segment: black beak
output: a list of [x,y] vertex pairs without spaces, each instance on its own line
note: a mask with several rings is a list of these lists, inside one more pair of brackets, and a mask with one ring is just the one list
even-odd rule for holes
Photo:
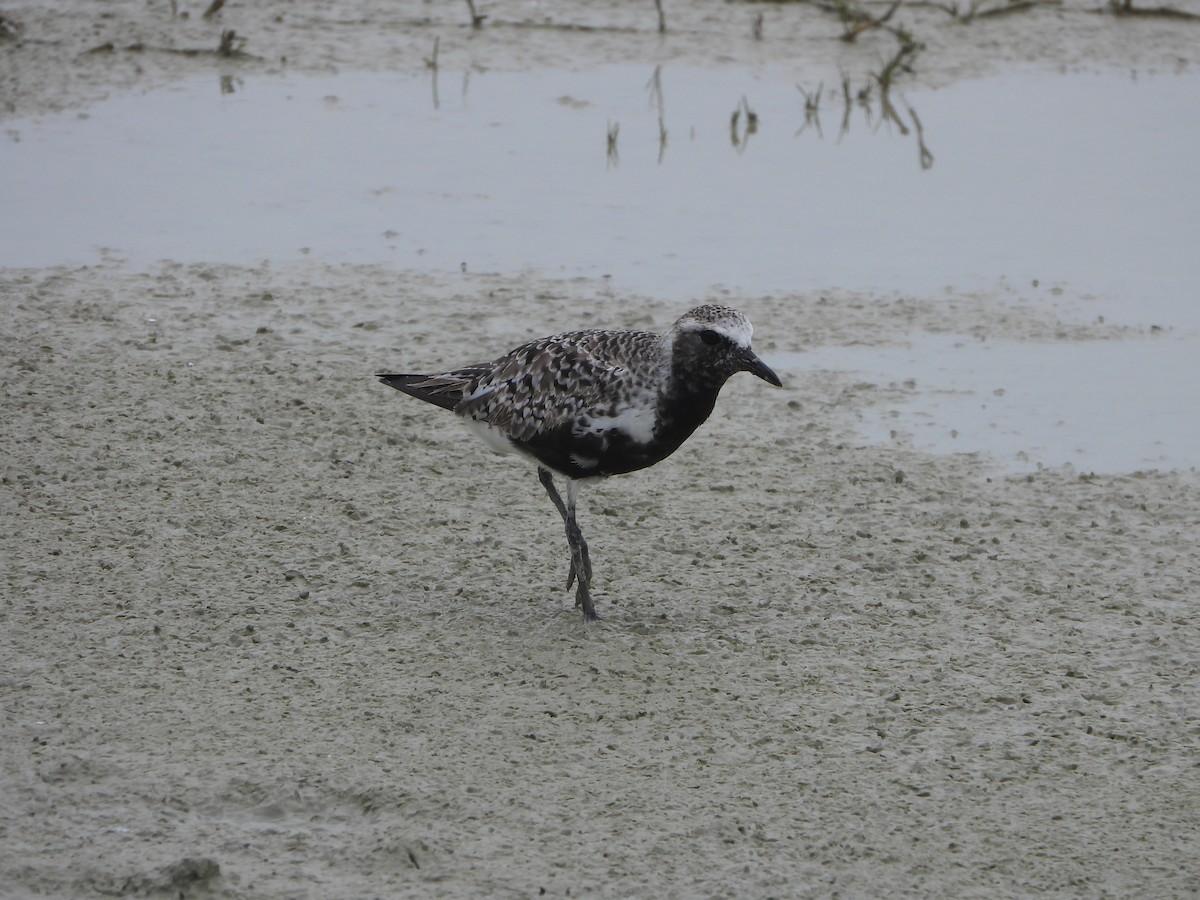
[[770,368],[751,350],[747,348],[741,353],[741,370],[748,372],[776,386],[783,386],[777,374]]

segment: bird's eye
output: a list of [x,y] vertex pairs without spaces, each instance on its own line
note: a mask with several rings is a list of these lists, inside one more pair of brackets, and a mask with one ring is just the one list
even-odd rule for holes
[[713,346],[720,342],[720,335],[712,329],[705,329],[700,332],[700,338],[706,345]]

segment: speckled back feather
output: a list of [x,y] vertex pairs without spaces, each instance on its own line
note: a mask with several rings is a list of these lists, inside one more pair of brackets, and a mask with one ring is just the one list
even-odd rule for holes
[[455,410],[458,414],[503,430],[512,440],[525,441],[590,415],[612,416],[639,393],[652,400],[655,386],[669,365],[669,357],[661,348],[662,337],[653,333],[593,330],[565,333],[529,342],[486,366],[469,367],[449,374],[469,379],[461,404]]

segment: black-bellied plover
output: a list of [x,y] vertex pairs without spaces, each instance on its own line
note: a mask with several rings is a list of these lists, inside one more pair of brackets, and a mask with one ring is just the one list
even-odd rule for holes
[[[752,324],[741,312],[721,305],[702,305],[681,316],[665,334],[622,330],[590,330],[565,333],[529,342],[492,361],[436,374],[379,374],[382,383],[458,414],[490,448],[501,453],[517,452],[536,461],[540,479],[563,520],[572,558],[567,588],[576,583],[576,602],[587,620],[597,618],[590,592],[592,572],[588,546],[576,522],[576,503],[581,482],[649,467],[673,453],[710,415],[722,385],[734,374],[745,370],[779,387],[781,379],[751,350]],[[566,477],[566,501],[558,494],[552,471]]]

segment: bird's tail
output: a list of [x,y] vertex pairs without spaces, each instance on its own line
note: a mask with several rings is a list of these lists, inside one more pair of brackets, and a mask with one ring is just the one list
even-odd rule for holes
[[464,384],[462,380],[444,376],[421,374],[387,374],[381,373],[377,375],[381,382],[416,398],[449,410],[454,410],[462,400]]

